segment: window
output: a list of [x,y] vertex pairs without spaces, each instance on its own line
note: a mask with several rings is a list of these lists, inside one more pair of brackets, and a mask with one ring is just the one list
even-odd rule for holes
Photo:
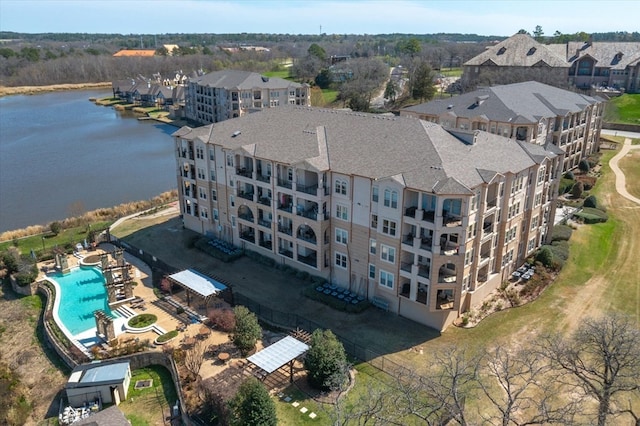
[[217,201],[217,191],[216,189],[212,189],[212,199],[213,201]]
[[235,200],[233,195],[231,195],[230,198],[230,205],[231,207],[235,207]]
[[338,178],[335,182],[335,193],[345,195],[347,194],[347,182],[343,180],[339,179]]
[[479,192],[478,194],[477,192],[473,197],[472,195],[471,202],[470,211],[472,212],[476,210],[479,202],[480,196]]
[[473,223],[471,226],[470,224],[467,230],[467,239],[471,239],[471,238],[476,236],[476,223]]
[[531,228],[529,228],[533,231],[538,226],[539,216],[537,215],[533,217],[531,223]]
[[538,193],[535,195],[534,202],[534,207],[540,206],[542,198],[542,193]]
[[377,231],[378,223],[378,215],[374,214],[372,214],[371,217],[371,228],[376,229]]
[[384,206],[393,208],[397,208],[398,202],[398,195],[397,191],[393,191],[388,189],[385,189],[384,194]]
[[377,244],[376,240],[374,239],[370,239],[370,254],[374,255],[376,254]]
[[522,190],[524,181],[524,176],[518,176],[512,183],[511,190],[511,194],[517,193],[518,192]]
[[347,269],[347,256],[344,254],[337,252],[335,252],[335,265],[341,268]]
[[374,264],[369,264],[369,278],[375,279],[376,273],[376,268]]
[[216,171],[212,169],[211,171],[210,169],[210,179],[211,181],[215,181],[216,179],[215,172]]
[[205,174],[204,169],[198,167],[197,172],[198,179],[205,179]]
[[219,219],[219,214],[218,209],[213,209],[213,217],[214,221],[218,221]]
[[204,159],[204,149],[201,147],[196,147],[196,157],[199,159]]
[[394,275],[390,273],[383,270],[380,270],[380,282],[379,280],[380,285],[386,287],[390,289],[393,289],[394,285]]
[[293,168],[288,168],[287,171],[287,176],[289,182],[293,181]]
[[517,234],[517,225],[507,230],[505,237],[505,243],[508,243],[515,239],[515,238]]
[[348,220],[348,208],[349,207],[338,204],[337,206],[336,204],[336,217],[343,220]]
[[469,277],[468,275],[463,278],[462,287],[462,291],[467,291],[469,288]]
[[216,160],[215,159],[215,150],[212,148],[210,148],[209,151],[209,159],[212,161]]
[[204,199],[206,200],[207,196],[206,189],[201,187],[199,189],[199,198]]
[[206,208],[201,208],[200,213],[202,218],[208,218],[208,212]]
[[396,222],[385,219],[383,221],[383,226],[382,233],[393,236],[397,235],[396,234]]
[[473,246],[470,250],[465,253],[465,265],[469,265],[473,260],[475,251]]
[[227,166],[232,167],[233,167],[234,162],[233,160],[233,156],[229,154],[227,156]]
[[537,182],[539,184],[543,183],[545,176],[545,167],[541,167],[538,173],[538,177]]
[[536,239],[535,237],[531,239],[530,239],[528,243],[527,250],[527,252],[530,252],[535,248],[536,244]]
[[335,239],[337,243],[344,244],[346,245],[348,242],[348,232],[345,230],[338,228],[336,228],[335,233]]
[[231,216],[231,220],[232,228],[235,228],[236,226],[236,217],[232,215]]
[[375,187],[372,187],[372,202],[376,202],[377,203],[379,199],[379,190],[377,186],[373,186]]
[[396,249],[392,247],[382,244],[381,247],[381,259],[387,261],[391,263],[395,263],[395,255]]

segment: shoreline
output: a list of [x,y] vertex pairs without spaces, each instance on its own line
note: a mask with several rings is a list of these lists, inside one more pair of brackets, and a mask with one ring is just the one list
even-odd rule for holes
[[14,87],[0,86],[0,97],[15,95],[29,95],[36,94],[59,91],[76,90],[101,89],[102,88],[112,88],[112,82],[100,82],[98,83],[88,83],[66,84],[59,84],[40,86],[16,86]]

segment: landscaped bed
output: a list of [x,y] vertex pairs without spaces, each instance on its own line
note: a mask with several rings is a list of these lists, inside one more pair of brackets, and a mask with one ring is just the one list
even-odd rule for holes
[[153,324],[157,321],[157,316],[153,314],[141,314],[133,317],[127,322],[127,326],[131,328],[142,329],[148,327]]
[[177,330],[173,330],[162,335],[157,338],[156,337],[155,343],[161,345],[166,343],[178,336],[178,332]]

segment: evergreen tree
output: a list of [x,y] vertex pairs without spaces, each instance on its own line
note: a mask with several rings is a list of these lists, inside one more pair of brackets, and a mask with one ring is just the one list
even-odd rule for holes
[[262,335],[262,331],[256,316],[245,307],[243,306],[238,306],[234,308],[236,323],[232,338],[233,342],[240,350],[244,355],[254,348],[257,341]]
[[242,384],[234,398],[229,403],[230,418],[229,424],[233,426],[277,426],[276,410],[275,405],[264,385],[255,378],[251,377]]
[[338,388],[346,382],[348,372],[346,356],[343,345],[330,330],[324,330],[316,329],[312,335],[310,348],[305,357],[304,363],[305,367],[308,371],[308,379],[311,385],[322,390],[328,390]]

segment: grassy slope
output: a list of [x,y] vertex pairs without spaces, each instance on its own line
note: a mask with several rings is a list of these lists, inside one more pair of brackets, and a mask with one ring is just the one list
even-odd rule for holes
[[606,121],[613,122],[635,124],[640,124],[640,94],[625,94],[610,100],[606,110],[605,119]]
[[640,199],[640,151],[636,149],[620,161],[619,165],[625,174],[627,191]]
[[[132,376],[129,387],[127,400],[121,403],[119,407],[134,426],[144,426],[149,425],[164,424],[164,417],[169,416],[169,407],[175,403],[177,396],[169,371],[165,368],[161,366],[151,366],[149,367],[132,371]],[[134,389],[135,383],[139,380],[145,380],[148,379],[153,379],[153,387],[139,390]]]

